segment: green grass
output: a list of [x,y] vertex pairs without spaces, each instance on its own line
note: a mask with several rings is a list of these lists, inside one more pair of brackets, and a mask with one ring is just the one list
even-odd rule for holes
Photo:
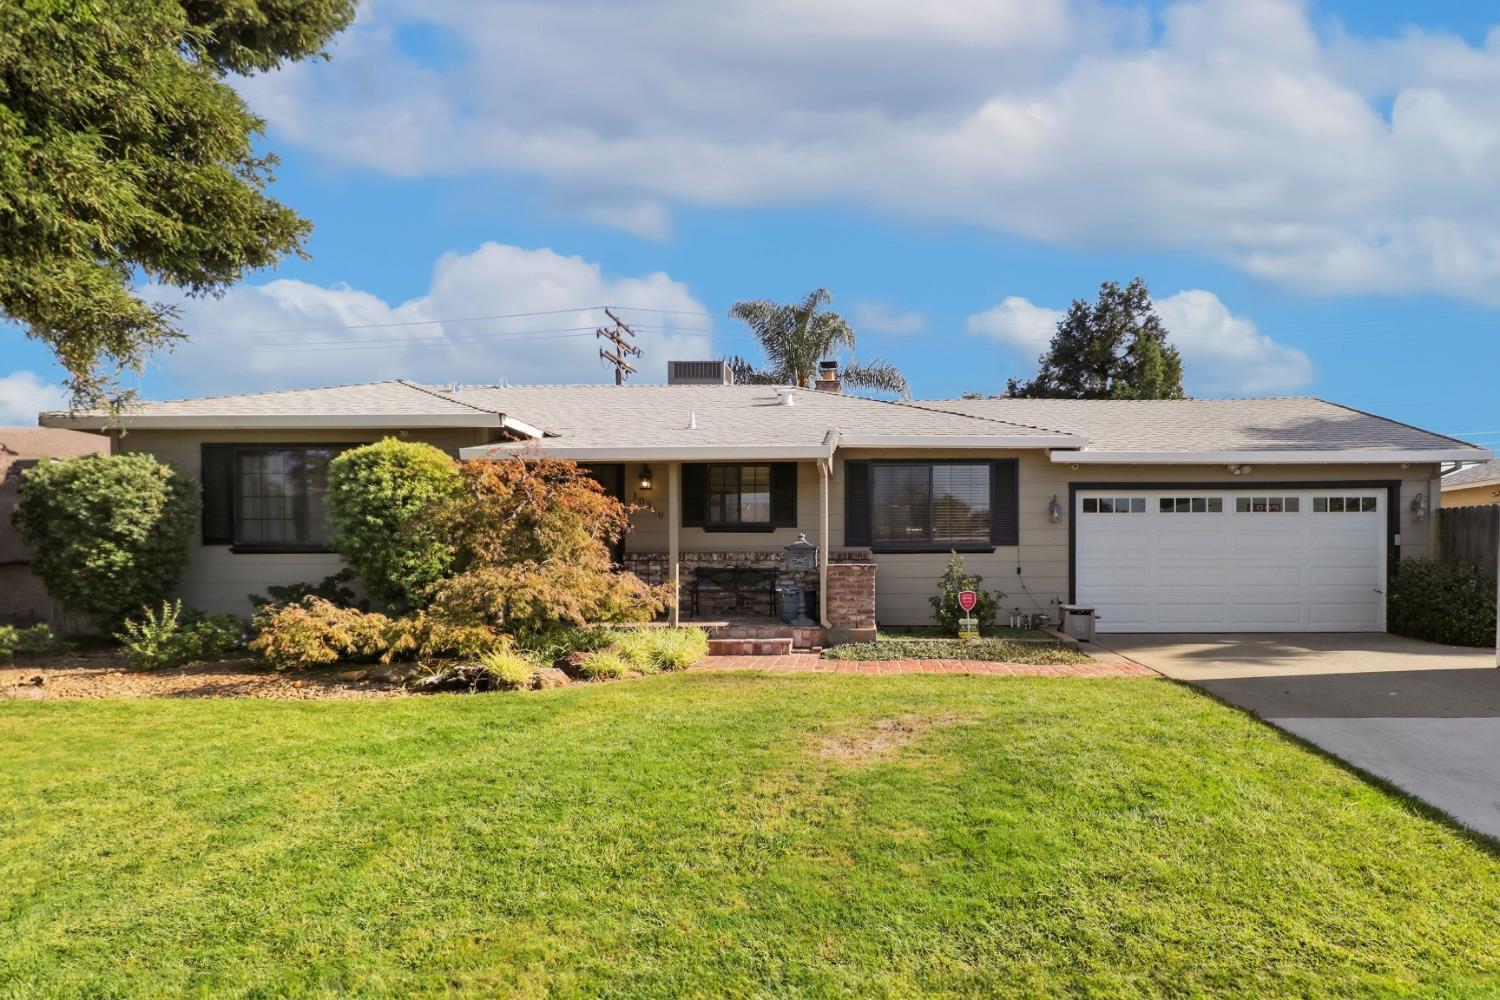
[[891,638],[863,643],[849,643],[826,648],[821,655],[826,659],[848,660],[962,659],[1034,664],[1062,664],[1089,663],[1091,658],[1072,647],[1055,642],[1016,641],[999,638],[985,638],[964,642],[948,639]]
[[[1165,681],[683,673],[540,693],[303,703],[244,700],[0,703],[0,994],[8,997],[329,996],[1235,996],[1494,995],[1500,988],[1500,861],[1493,852],[1237,712]],[[934,721],[910,743],[860,758],[861,734],[893,717]]]

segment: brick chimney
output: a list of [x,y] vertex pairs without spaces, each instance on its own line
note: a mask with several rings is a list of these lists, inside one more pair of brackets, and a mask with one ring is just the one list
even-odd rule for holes
[[815,386],[816,390],[838,393],[842,393],[842,385],[838,369],[838,362],[834,360],[824,360],[819,363],[819,371]]

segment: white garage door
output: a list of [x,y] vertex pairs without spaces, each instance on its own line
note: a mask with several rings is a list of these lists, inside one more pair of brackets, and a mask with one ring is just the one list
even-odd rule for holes
[[1276,490],[1269,488],[1253,491],[1080,491],[1076,497],[1076,602],[1098,609],[1100,632],[1282,631],[1347,632],[1384,630],[1387,545],[1386,490]]

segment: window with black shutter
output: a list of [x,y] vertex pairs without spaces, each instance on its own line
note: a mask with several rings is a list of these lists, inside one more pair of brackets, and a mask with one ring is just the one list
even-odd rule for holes
[[683,501],[682,522],[683,526],[699,526],[710,532],[753,531],[769,531],[777,527],[795,527],[797,515],[797,471],[795,463],[748,463],[714,464],[688,464],[683,466]]
[[326,503],[329,462],[350,445],[281,445],[215,444],[202,446],[200,472],[203,493],[202,538],[204,545],[233,545],[238,552],[332,551]]
[[846,544],[867,544],[884,551],[984,550],[1017,543],[1017,484],[1015,461],[954,461],[908,461],[846,463]]

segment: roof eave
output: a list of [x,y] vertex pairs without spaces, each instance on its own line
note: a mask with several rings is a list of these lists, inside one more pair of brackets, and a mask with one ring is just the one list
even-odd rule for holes
[[998,436],[988,435],[873,435],[851,434],[846,432],[840,435],[840,448],[931,448],[1008,450],[1007,449],[1080,448],[1088,443],[1086,438],[1059,434]]
[[1283,464],[1302,465],[1325,464],[1413,464],[1488,460],[1493,453],[1480,449],[1412,450],[1408,449],[1364,450],[1332,450],[1258,451],[1160,452],[1057,450],[1048,453],[1052,463],[1083,464],[1248,464]]
[[534,455],[588,462],[671,461],[697,461],[811,460],[828,458],[831,450],[828,445],[752,446],[625,446],[613,447],[589,446],[575,447],[562,444],[537,444],[530,442],[502,442],[460,448],[459,455],[464,460],[494,458],[518,454]]
[[217,414],[194,415],[168,414],[123,414],[113,419],[107,414],[54,412],[39,414],[39,426],[84,430],[138,430],[153,429],[172,430],[309,429],[501,428],[536,437],[542,436],[540,430],[501,414],[477,412],[450,414],[269,414],[243,415]]

